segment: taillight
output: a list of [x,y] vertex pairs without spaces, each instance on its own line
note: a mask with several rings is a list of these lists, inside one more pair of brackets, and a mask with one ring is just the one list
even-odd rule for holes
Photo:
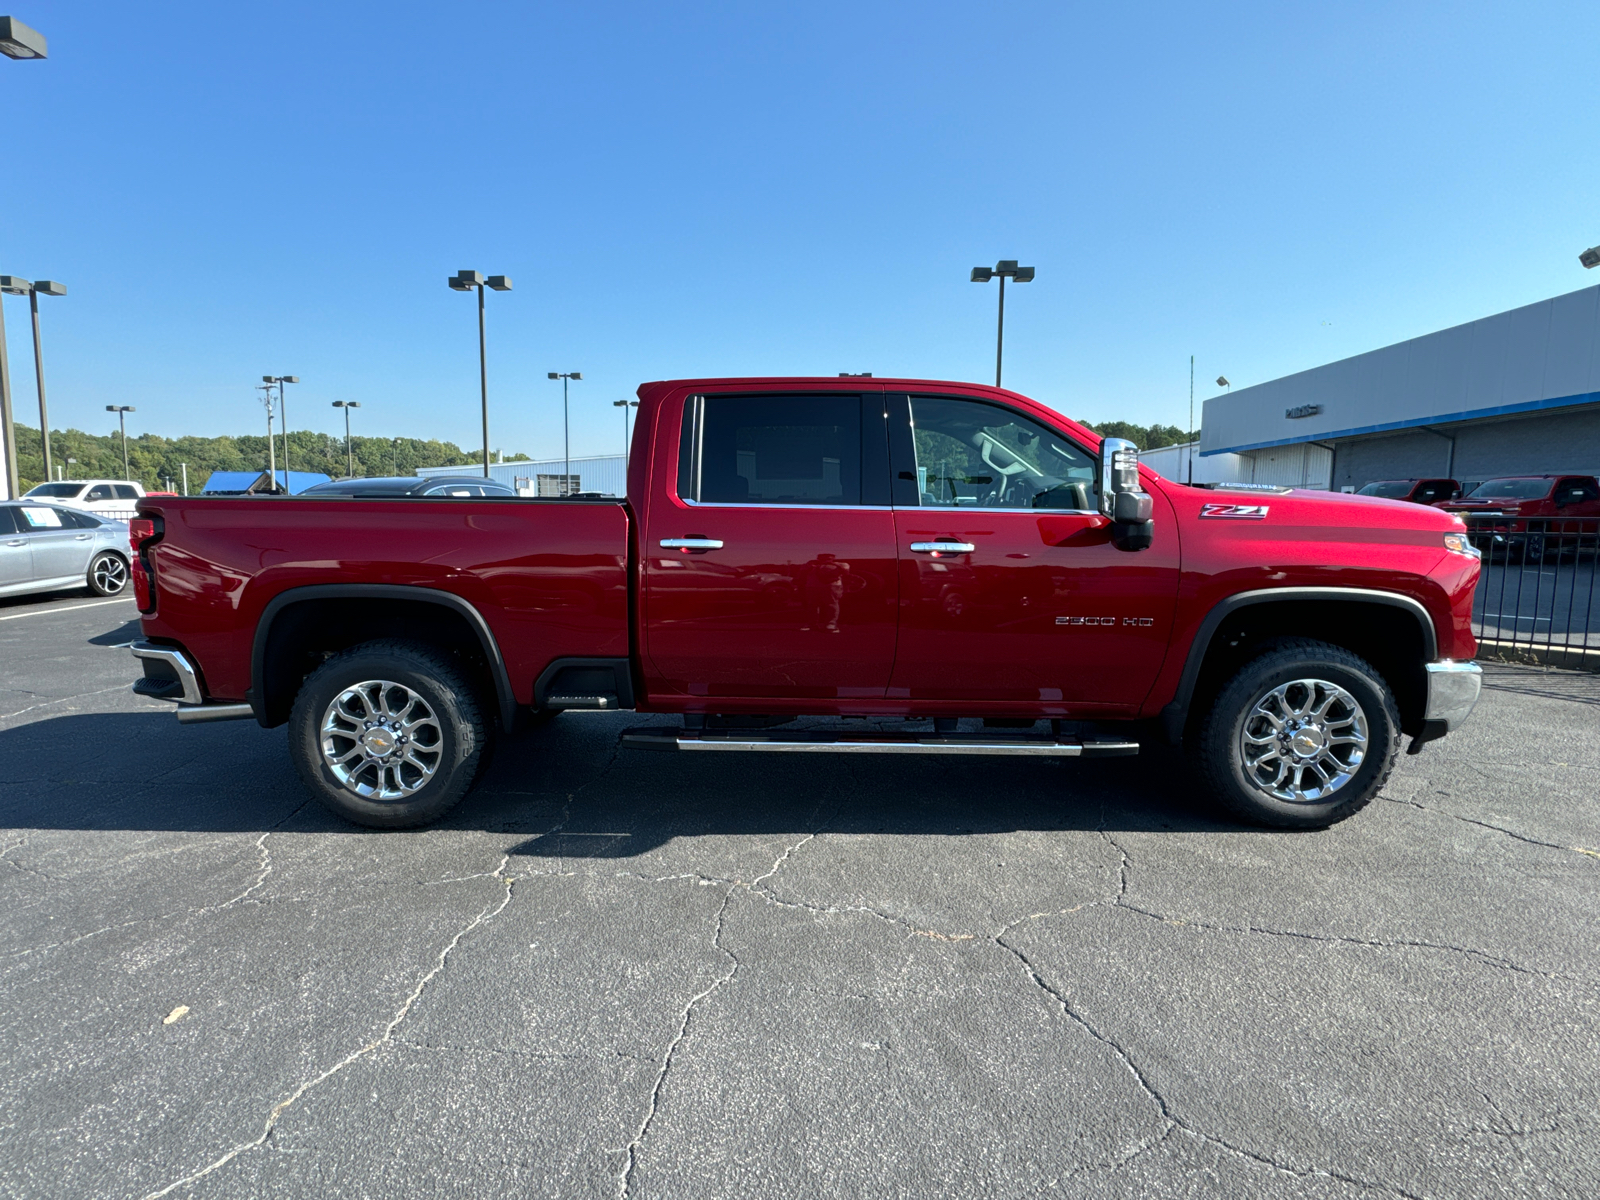
[[164,531],[162,518],[136,517],[129,521],[129,540],[131,552],[131,571],[137,608],[144,613],[152,612],[155,607],[155,596],[153,583],[153,568],[148,559],[148,551],[161,537]]

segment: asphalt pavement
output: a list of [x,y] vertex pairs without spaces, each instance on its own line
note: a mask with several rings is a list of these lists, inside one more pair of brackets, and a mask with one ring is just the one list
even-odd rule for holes
[[27,1197],[1025,1197],[1581,1197],[1600,1191],[1600,738],[1600,675],[1491,665],[1484,699],[1467,729],[1404,760],[1382,799],[1334,830],[1297,835],[1239,827],[1208,811],[1173,754],[1094,762],[666,755],[615,748],[632,715],[568,715],[501,745],[479,789],[438,827],[395,834],[348,827],[310,803],[287,762],[284,733],[245,722],[179,727],[166,706],[130,694],[133,604],[78,595],[0,605],[0,1196]]

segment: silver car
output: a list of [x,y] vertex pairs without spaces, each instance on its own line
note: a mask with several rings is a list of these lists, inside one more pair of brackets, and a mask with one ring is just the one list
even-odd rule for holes
[[124,592],[129,581],[128,523],[108,520],[77,509],[25,501],[0,502],[0,596],[86,586],[99,595],[114,596]]

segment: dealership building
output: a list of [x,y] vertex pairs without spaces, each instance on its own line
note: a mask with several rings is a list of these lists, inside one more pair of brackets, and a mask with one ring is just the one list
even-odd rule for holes
[[1206,400],[1195,477],[1209,458],[1229,465],[1225,473],[1237,481],[1340,490],[1358,488],[1372,480],[1443,477],[1469,482],[1510,474],[1600,473],[1600,288],[1594,286]]

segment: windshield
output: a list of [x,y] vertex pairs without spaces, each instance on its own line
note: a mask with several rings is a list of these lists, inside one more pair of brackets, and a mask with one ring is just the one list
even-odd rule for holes
[[1498,479],[1484,482],[1465,498],[1473,500],[1513,499],[1518,500],[1540,499],[1548,495],[1555,481],[1547,479]]
[[41,484],[29,490],[25,495],[33,497],[74,498],[85,486],[81,483],[54,482]]
[[1406,498],[1410,493],[1412,486],[1412,481],[1380,481],[1369,483],[1360,489],[1358,494],[1386,498]]

